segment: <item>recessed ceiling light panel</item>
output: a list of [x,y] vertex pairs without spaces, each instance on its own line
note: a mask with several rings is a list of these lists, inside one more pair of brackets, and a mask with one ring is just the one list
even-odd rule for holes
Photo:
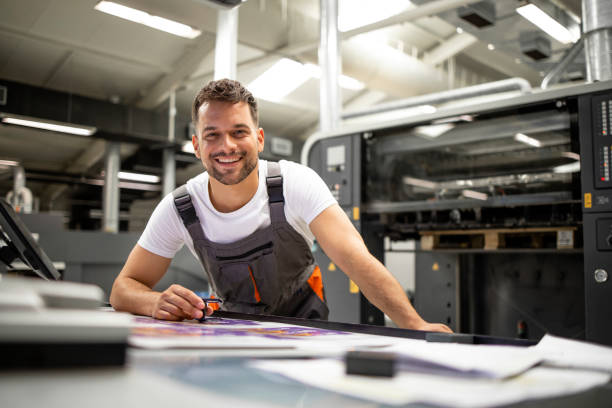
[[124,19],[141,24],[145,25],[152,28],[185,38],[192,39],[197,37],[201,34],[201,30],[197,30],[185,24],[150,14],[144,11],[125,6],[111,1],[101,1],[93,8],[99,11]]

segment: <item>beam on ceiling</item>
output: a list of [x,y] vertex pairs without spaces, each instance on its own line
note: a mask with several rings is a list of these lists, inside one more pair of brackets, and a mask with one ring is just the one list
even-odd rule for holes
[[[64,167],[63,172],[69,175],[83,175],[87,173],[102,160],[105,154],[106,141],[102,139],[94,139],[89,146],[67,162],[68,164]],[[43,201],[51,203],[58,199],[68,188],[70,184],[49,184],[41,194]],[[123,143],[120,150],[121,161],[134,154],[140,146],[136,145]]]
[[345,103],[343,107],[343,111],[357,110],[365,108],[369,106],[375,105],[383,101],[387,96],[384,92],[365,89],[360,93]]
[[62,71],[66,67],[67,67],[71,60],[74,54],[74,51],[70,50],[65,53],[65,54],[61,59],[51,70],[41,85],[41,86],[46,87],[57,77],[58,73]]
[[514,58],[509,54],[502,52],[492,51],[487,48],[487,45],[481,42],[477,42],[465,49],[464,54],[473,59],[505,75],[512,77],[520,77],[528,80],[532,85],[540,82],[542,78],[538,72],[526,64],[520,62],[519,55]]
[[81,53],[104,57],[110,59],[141,67],[145,67],[166,73],[172,71],[172,67],[165,65],[116,53],[112,52],[104,51],[95,48],[62,38],[36,34],[31,32],[2,24],[0,24],[0,32],[7,33],[23,38],[42,42],[47,44],[51,44],[57,46],[69,48]]
[[0,79],[0,83],[7,88],[7,103],[1,109],[3,113],[20,115],[38,119],[57,121],[64,123],[95,127],[97,130],[92,137],[106,140],[147,145],[157,144],[161,147],[168,145],[166,119],[162,121],[160,113],[131,106],[116,104],[97,99],[20,83]]
[[444,42],[435,47],[426,53],[423,59],[423,62],[429,65],[435,66],[456,55],[476,42],[477,38],[470,34],[465,32],[460,34],[456,34],[452,36]]
[[[64,169],[64,172],[71,174],[83,174],[102,159],[104,157],[105,141],[101,139],[95,139],[85,150],[76,155]],[[44,201],[51,203],[57,199],[69,186],[65,184],[50,184],[45,189],[41,195]]]
[[152,86],[136,104],[138,106],[145,109],[151,109],[157,106],[169,96],[171,92],[175,91],[187,78],[195,72],[205,57],[214,52],[215,44],[215,37],[202,34],[200,38],[193,49],[188,49],[178,60],[175,64],[173,70],[165,75]]

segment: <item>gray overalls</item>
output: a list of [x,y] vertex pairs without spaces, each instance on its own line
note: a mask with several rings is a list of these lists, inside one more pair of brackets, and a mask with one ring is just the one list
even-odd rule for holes
[[[265,314],[321,319],[327,319],[329,311],[326,305],[318,266],[306,241],[286,220],[284,210],[283,181],[280,171],[280,165],[275,162],[268,162],[268,174],[266,181],[271,221],[270,225],[256,231],[251,235],[232,243],[223,244],[210,241],[205,234],[185,185],[178,188],[173,192],[175,206],[192,239],[195,251],[208,276],[209,282],[216,296],[223,300],[222,310],[246,313]],[[321,285],[319,289],[313,287],[313,278]]]

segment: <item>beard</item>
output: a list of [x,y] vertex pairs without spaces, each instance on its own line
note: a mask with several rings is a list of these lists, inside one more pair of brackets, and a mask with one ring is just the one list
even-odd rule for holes
[[[211,155],[210,158],[210,166],[205,166],[205,170],[209,171],[209,175],[224,185],[234,185],[239,183],[248,177],[257,166],[258,160],[258,155],[250,155],[245,151],[240,152],[233,152],[229,154],[220,153]],[[215,166],[215,158],[221,157],[233,155],[234,156],[238,155],[243,163],[237,172],[233,171],[229,173],[220,169]]]

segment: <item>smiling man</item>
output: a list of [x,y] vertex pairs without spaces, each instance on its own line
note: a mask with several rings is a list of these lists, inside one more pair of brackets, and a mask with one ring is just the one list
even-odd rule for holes
[[257,103],[251,93],[235,80],[210,81],[196,96],[192,109],[192,116],[197,132],[192,137],[195,154],[202,162],[205,171],[162,199],[113,286],[110,300],[115,309],[170,320],[198,318],[214,313],[195,293],[179,285],[172,285],[162,293],[151,290],[165,273],[175,253],[186,243],[203,266],[214,294],[223,301],[221,309],[242,312],[325,319],[328,315],[320,269],[315,263],[310,249],[315,238],[326,253],[360,288],[366,297],[401,327],[432,331],[451,331],[446,325],[428,323],[417,314],[398,283],[384,266],[369,253],[362,239],[321,178],[307,167],[289,161],[269,162],[257,158],[264,147],[264,130],[258,127]]

